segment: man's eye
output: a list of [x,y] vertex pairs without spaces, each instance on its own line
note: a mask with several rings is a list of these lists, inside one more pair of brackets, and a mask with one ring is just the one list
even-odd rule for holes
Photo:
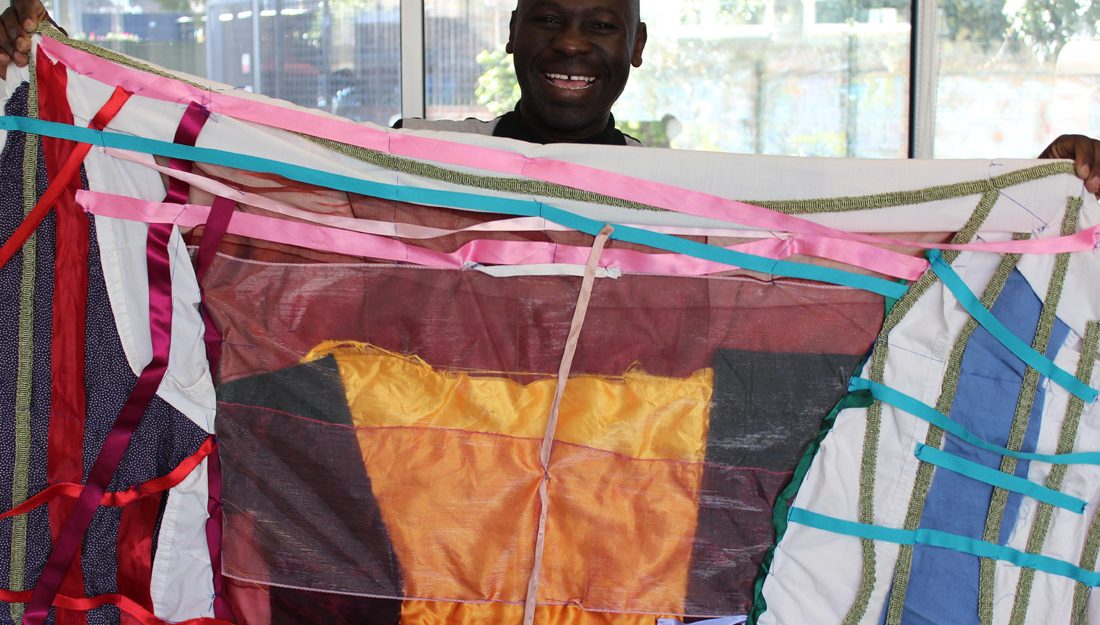
[[616,29],[616,25],[606,22],[592,22],[591,27],[595,30],[599,30],[603,31]]
[[550,15],[545,15],[541,16],[536,16],[532,19],[535,23],[542,24],[551,25],[559,23],[560,21],[556,16]]

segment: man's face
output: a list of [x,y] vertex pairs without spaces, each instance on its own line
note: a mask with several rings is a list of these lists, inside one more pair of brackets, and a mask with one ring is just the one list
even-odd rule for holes
[[646,25],[639,23],[633,0],[521,0],[512,15],[507,51],[513,54],[516,73],[522,94],[521,112],[525,120],[548,138],[568,141],[590,137],[604,129],[612,105],[624,89],[631,66],[640,67],[646,38]]

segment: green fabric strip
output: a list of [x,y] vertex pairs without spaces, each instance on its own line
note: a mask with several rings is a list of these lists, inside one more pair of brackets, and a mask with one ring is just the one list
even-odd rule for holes
[[[1077,375],[1084,380],[1090,380],[1093,374],[1094,364],[1100,350],[1100,322],[1093,321],[1088,325],[1084,339]],[[1100,549],[1100,509],[1098,509],[1089,528],[1079,564],[1080,567],[1089,570],[1095,570]],[[1073,599],[1071,625],[1087,625],[1087,606],[1091,588],[1080,583],[1075,587]],[[1077,397],[1071,397],[1066,422],[1073,420],[1072,426],[1076,429],[1085,405]],[[1063,431],[1067,427],[1064,422]],[[1068,444],[1072,446],[1072,439]]]
[[[1071,394],[1061,428],[1056,453],[1070,453],[1073,449],[1076,438],[1084,403],[1080,398]],[[1018,583],[1009,625],[1024,625],[1033,587],[1035,572],[1026,568],[1021,573]],[[1039,508],[1035,523],[1030,531],[1026,548],[1027,553],[1040,553],[1042,547],[1048,534],[1053,515],[1053,507],[1043,503]],[[1092,346],[1090,354],[1087,337],[1085,348],[1081,355],[1075,376],[1085,384],[1089,383],[1093,361],[1096,357],[1096,345]],[[1076,230],[1082,203],[1080,198],[1071,198],[1061,232],[1071,234]],[[1053,465],[1045,485],[1052,490],[1060,490],[1068,467],[1064,465]],[[1055,274],[1060,268],[1064,272],[1068,266],[1068,255],[1064,255],[1066,263],[1061,266],[1062,256],[1056,259]]]
[[[12,507],[17,506],[27,500],[31,447],[31,415],[30,408],[32,397],[35,272],[36,260],[36,235],[32,234],[22,248],[22,266],[19,303],[16,386],[13,451],[14,463],[12,479]],[[28,518],[21,514],[12,520],[8,587],[14,591],[25,590]],[[23,180],[23,201],[24,217],[31,212],[36,202],[39,137],[27,134],[24,139]],[[31,54],[28,102],[28,117],[38,118],[38,98],[34,59]],[[21,603],[11,603],[9,607],[14,623],[21,623],[25,606]]]
[[[962,359],[969,342],[979,325],[973,317],[968,318],[949,354],[940,394],[934,407],[941,413],[950,414],[957,391]],[[893,582],[887,610],[886,625],[900,625],[912,567],[913,545],[901,545],[895,569]],[[915,531],[919,526],[935,468],[923,461],[919,466],[916,481],[903,527],[909,531]],[[1006,254],[1002,258],[993,276],[981,296],[982,305],[992,308],[1020,259],[1020,254]],[[924,444],[937,448],[942,445],[944,431],[938,427],[930,425]],[[1014,240],[1026,240],[1030,235],[1017,233]]]
[[[878,451],[878,439],[881,427],[882,403],[875,400],[868,409],[866,420],[866,430],[862,450],[859,483],[859,522],[872,525],[874,521],[874,493]],[[912,285],[907,293],[900,299],[887,316],[871,353],[869,379],[882,384],[889,347],[888,338],[890,333],[938,280],[935,274],[928,271]],[[866,614],[876,582],[876,561],[873,540],[863,539],[861,543],[862,571],[860,583],[855,599],[842,625],[857,625]],[[952,243],[966,243],[971,241],[989,215],[999,196],[999,191],[993,189],[984,194],[965,225],[952,239]],[[944,262],[951,263],[958,257],[958,252],[949,250],[943,253]]]
[[[1046,354],[1052,333],[1068,267],[1069,254],[1059,254],[1055,260],[1055,264],[1031,347],[1040,354]],[[1040,376],[1039,370],[1027,365],[1006,446],[1015,451],[1021,450],[1035,402]],[[979,564],[978,614],[981,625],[992,625],[995,584],[996,560],[984,557]],[[1010,491],[994,487],[983,537],[986,542],[998,542]],[[1062,223],[1062,232],[1071,234],[1076,231],[1081,202],[1079,198],[1070,198]],[[1012,475],[1017,467],[1018,459],[1010,456],[1003,456],[1000,471]]]

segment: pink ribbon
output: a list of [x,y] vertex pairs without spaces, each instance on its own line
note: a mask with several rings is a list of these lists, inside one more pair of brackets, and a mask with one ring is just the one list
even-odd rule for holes
[[[470,263],[500,265],[571,264],[581,265],[587,262],[590,248],[545,242],[484,240],[472,241],[451,252],[429,250],[381,236],[246,213],[237,212],[226,230],[230,233],[293,246],[389,261],[406,262],[429,267],[460,268]],[[820,257],[860,266],[889,275],[911,280],[919,276],[928,265],[923,259],[895,254],[896,260],[881,262],[880,256],[863,254],[864,248],[822,237],[790,237],[762,239],[728,247],[732,250],[778,259],[797,254]],[[191,205],[173,205],[90,191],[77,191],[77,204],[91,214],[135,221],[171,223],[188,228],[207,223],[210,207]],[[731,270],[730,265],[673,253],[653,254],[629,249],[616,248],[603,251],[601,258],[605,267],[617,267],[629,273],[688,276],[700,276]]]
[[940,244],[892,239],[835,229],[798,217],[701,192],[562,161],[534,158],[502,150],[419,136],[360,124],[297,108],[292,108],[201,89],[170,79],[127,68],[43,37],[40,44],[52,56],[63,60],[76,72],[110,84],[120,85],[143,96],[173,102],[197,99],[234,118],[294,132],[307,128],[311,135],[399,156],[525,177],[655,206],[680,213],[721,220],[756,228],[880,245],[889,244],[931,249],[976,250],[1001,253],[1063,253],[1092,249],[1100,239],[1100,225],[1074,236],[988,243]]

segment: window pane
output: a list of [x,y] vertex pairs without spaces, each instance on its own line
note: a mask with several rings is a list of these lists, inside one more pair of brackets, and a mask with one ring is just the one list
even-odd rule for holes
[[310,107],[319,107],[354,119],[390,124],[400,112],[400,55],[399,0],[80,0],[59,1],[53,15],[72,35],[171,69],[198,75]]
[[[757,153],[879,157],[903,157],[907,154],[910,0],[654,0],[642,2],[643,19],[649,24],[649,38],[642,67],[634,71],[625,93],[614,110],[619,126],[650,145]],[[519,97],[509,56],[503,52],[513,0],[426,0],[427,94],[429,118],[491,117],[511,109]]]
[[615,112],[620,123],[651,144],[751,153],[865,157],[905,157],[907,153],[910,17],[910,0],[683,0],[679,2],[642,2],[643,15],[650,28],[643,66],[636,70]]
[[938,157],[1035,157],[1056,135],[1069,132],[1097,135],[1100,131],[1100,36],[1097,31],[1100,20],[1100,3],[1089,0],[982,0],[944,0],[939,3],[938,33],[939,47],[934,153]]
[[515,6],[515,0],[425,0],[426,113],[429,119],[463,119],[470,117],[489,119],[510,110],[518,99],[518,90],[512,69],[511,57],[504,52],[511,12]]

